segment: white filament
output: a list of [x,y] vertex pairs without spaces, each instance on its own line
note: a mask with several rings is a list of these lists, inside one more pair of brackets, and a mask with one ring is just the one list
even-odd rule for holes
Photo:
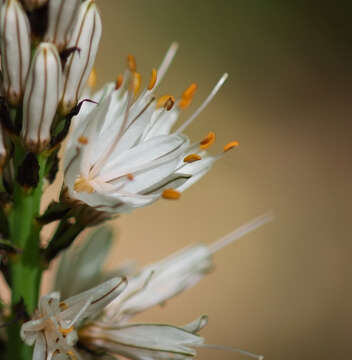
[[245,350],[240,349],[227,346],[216,345],[210,344],[199,344],[201,345],[196,345],[197,347],[206,348],[217,350],[221,350],[229,352],[234,352],[242,354],[259,360],[263,360],[264,358],[264,356],[262,355],[258,355]]
[[188,127],[192,122],[205,108],[212,100],[223,85],[227,78],[228,78],[228,74],[224,73],[211,92],[205,100],[193,114],[190,118],[183,123],[176,132],[176,133],[180,133],[184,131],[186,127]]
[[268,213],[254,219],[251,221],[241,226],[232,232],[225,236],[221,238],[209,246],[210,253],[214,253],[226,246],[236,241],[245,235],[251,232],[265,224],[273,221],[274,217],[272,213]]
[[177,42],[173,42],[170,46],[159,68],[157,72],[157,81],[155,85],[154,89],[159,85],[162,80],[164,76],[174,57],[175,56],[179,46]]

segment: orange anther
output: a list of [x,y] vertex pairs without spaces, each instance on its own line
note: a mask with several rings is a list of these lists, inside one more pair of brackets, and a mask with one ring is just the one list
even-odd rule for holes
[[88,143],[88,138],[84,136],[80,136],[78,139],[78,142],[83,145],[89,144]]
[[[168,110],[170,110],[173,105],[175,101],[174,97],[170,95],[162,95],[158,100],[156,106],[158,108],[164,107]],[[170,102],[172,102],[172,104],[170,108]]]
[[116,80],[115,85],[115,90],[119,89],[121,86],[123,82],[123,75],[121,74],[119,74]]
[[68,305],[64,302],[60,302],[59,306],[62,311],[68,309]]
[[96,70],[93,66],[93,68],[89,76],[88,81],[88,85],[90,88],[94,88],[96,85],[97,79],[97,75]]
[[152,71],[148,87],[148,90],[152,90],[156,83],[157,79],[157,73],[156,69],[152,69]]
[[78,177],[75,182],[74,185],[74,190],[77,192],[85,192],[90,193],[94,192],[94,188],[91,185],[86,179],[82,177]]
[[128,55],[127,60],[128,67],[131,72],[135,72],[137,67],[136,64],[136,63],[135,59],[133,55]]
[[193,83],[184,91],[184,92],[181,97],[181,99],[179,103],[179,107],[182,109],[184,109],[189,106],[197,89],[197,84]]
[[201,160],[201,156],[200,156],[197,154],[190,154],[184,158],[184,162],[189,163],[195,162],[196,161]]
[[61,333],[65,336],[72,332],[74,329],[72,325],[71,327],[67,329],[60,327],[59,329]]
[[175,200],[180,198],[181,194],[181,193],[174,189],[170,188],[169,189],[165,189],[162,194],[162,197],[166,199],[170,199]]
[[212,132],[209,132],[207,136],[200,142],[200,148],[204,150],[209,148],[215,141],[216,135],[215,137],[215,133],[211,131]]
[[239,146],[239,142],[237,141],[232,141],[225,145],[223,151],[226,152],[234,148]]
[[133,174],[129,173],[128,172],[127,177],[131,182],[134,178]]
[[135,96],[138,92],[141,86],[141,74],[137,72],[134,72],[133,77],[133,92]]

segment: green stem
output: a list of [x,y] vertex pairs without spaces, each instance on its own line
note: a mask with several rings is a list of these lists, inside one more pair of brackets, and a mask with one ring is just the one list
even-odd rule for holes
[[[40,238],[39,236],[41,228],[35,219],[39,214],[42,191],[42,186],[45,170],[45,165],[46,159],[39,154],[38,159],[40,168],[39,173],[39,182],[37,188],[30,190],[26,190],[16,183],[14,187],[14,203],[9,216],[9,228],[10,238],[14,245],[22,249],[22,254],[18,256],[12,261],[10,266],[11,272],[12,301],[12,306],[16,305],[23,299],[27,313],[31,315],[37,307],[42,270],[40,254]],[[8,359],[15,360],[30,360],[32,357],[32,349],[26,346],[20,338],[20,322],[17,321],[9,327],[9,340]],[[16,147],[15,152],[15,167],[17,168],[22,161],[25,154],[23,149]]]

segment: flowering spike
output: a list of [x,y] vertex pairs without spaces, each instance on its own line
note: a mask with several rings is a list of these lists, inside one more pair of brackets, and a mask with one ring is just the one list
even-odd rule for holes
[[34,56],[25,90],[23,105],[23,115],[22,136],[30,151],[42,151],[48,143],[50,139],[50,130],[56,111],[61,91],[62,76],[60,59],[56,47],[50,43],[41,43],[37,49]]
[[0,19],[1,57],[3,80],[4,94],[8,100],[13,105],[18,105],[23,95],[25,83],[29,69],[31,52],[30,45],[30,26],[27,16],[18,0],[6,0],[1,8]]
[[59,1],[51,0],[48,5],[48,26],[47,31],[44,37],[44,41],[51,42],[55,44],[60,52],[65,48],[70,38],[75,22],[78,12],[81,1],[79,0],[63,0]]
[[64,114],[68,114],[78,101],[90,74],[96,55],[100,41],[102,28],[100,16],[94,0],[87,0],[81,4],[73,33],[67,47],[79,48],[81,52],[74,52],[68,60],[64,69],[65,78],[62,98],[60,104],[60,111]]

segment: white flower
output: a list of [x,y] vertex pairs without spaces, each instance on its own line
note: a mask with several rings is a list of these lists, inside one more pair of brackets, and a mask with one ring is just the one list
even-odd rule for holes
[[[196,87],[193,83],[176,102],[172,96],[167,95],[155,100],[154,91],[161,80],[177,47],[172,45],[158,72],[153,70],[148,86],[137,96],[141,83],[140,75],[136,71],[134,57],[129,57],[129,68],[123,78],[119,77],[116,84],[110,83],[92,97],[99,105],[84,103],[81,112],[75,119],[74,129],[70,136],[65,156],[65,181],[70,197],[81,201],[98,210],[114,213],[127,212],[139,207],[151,204],[162,196],[166,198],[177,199],[183,191],[204,175],[219,156],[208,156],[205,150],[215,141],[215,134],[211,132],[204,140],[191,144],[188,137],[181,133],[211,100],[227,78],[227,73],[222,77],[206,100],[194,114],[176,131],[172,133],[171,129],[177,120],[181,110],[191,102]],[[238,145],[238,142],[231,142],[224,148],[224,152]]]
[[[194,348],[212,345],[203,345],[203,339],[195,334],[207,324],[207,317],[203,316],[188,325],[180,327],[163,324],[135,324],[127,322],[134,315],[155,305],[163,303],[183,291],[195,285],[212,267],[212,254],[273,219],[270,214],[261,216],[240,227],[211,245],[197,244],[187,248],[161,261],[147,266],[137,274],[129,277],[126,289],[105,308],[103,313],[92,321],[83,325],[78,333],[80,343],[85,347],[94,351],[104,350],[113,354],[126,356],[127,358],[144,360],[149,359],[188,359],[196,355]],[[92,235],[84,247],[77,251],[70,251],[60,264],[57,281],[60,291],[71,293],[74,289],[71,283],[76,284],[80,281],[87,284],[96,280],[95,273],[99,273],[105,256],[111,243],[106,230],[99,230]],[[70,264],[74,264],[74,272],[69,283],[65,282],[70,273]],[[245,354],[259,358],[255,355],[236,349]]]
[[74,347],[78,339],[76,330],[83,320],[93,316],[100,311],[111,301],[122,292],[126,284],[125,280],[120,278],[114,278],[94,288],[60,302],[60,295],[56,291],[40,298],[39,307],[34,315],[33,319],[23,324],[21,328],[21,336],[27,345],[35,345],[34,349],[33,360],[49,360],[53,358],[58,359],[67,359],[67,355],[75,355],[77,359],[79,356]]
[[44,37],[44,41],[53,42],[57,47],[59,51],[62,51],[66,46],[70,38],[76,19],[81,1],[79,0],[50,0],[48,6],[48,26],[47,31]]
[[29,148],[33,151],[39,151],[43,150],[50,140],[50,130],[56,111],[61,91],[62,84],[62,75],[61,62],[56,47],[50,43],[41,43],[36,50],[32,63],[28,79],[26,86],[23,104],[23,114],[22,137]]
[[75,106],[81,95],[93,66],[101,37],[102,27],[100,16],[94,0],[88,0],[83,2],[80,6],[75,26],[71,38],[67,45],[68,48],[74,48],[78,49],[69,57],[64,69],[65,78],[62,97],[60,104],[60,110],[63,114],[67,114]]
[[1,7],[0,20],[0,26],[1,60],[3,79],[4,93],[8,101],[13,105],[17,105],[21,100],[23,94],[26,79],[29,68],[31,55],[30,34],[30,28],[27,16],[18,0],[6,0]]

